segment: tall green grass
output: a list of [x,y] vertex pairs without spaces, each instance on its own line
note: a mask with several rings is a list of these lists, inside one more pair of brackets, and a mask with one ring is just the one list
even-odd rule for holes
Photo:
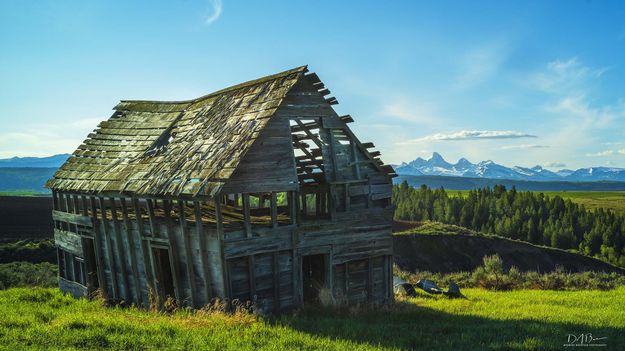
[[574,292],[532,291],[494,292],[478,289],[465,289],[466,300],[421,294],[416,298],[396,301],[393,305],[369,310],[355,307],[338,310],[311,308],[272,318],[243,314],[181,310],[169,315],[132,308],[104,307],[98,301],[76,300],[53,289],[11,289],[0,292],[0,349],[98,349],[259,350],[479,350],[487,349],[506,350],[560,350],[570,334],[591,333],[596,337],[605,337],[609,350],[622,350],[625,346],[625,288],[608,291],[578,291]]

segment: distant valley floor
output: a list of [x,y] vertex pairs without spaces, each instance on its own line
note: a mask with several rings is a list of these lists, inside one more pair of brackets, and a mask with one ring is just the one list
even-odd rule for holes
[[426,176],[400,175],[394,179],[394,183],[398,184],[406,180],[410,186],[418,187],[424,184],[431,188],[444,188],[448,190],[466,190],[489,187],[491,188],[497,185],[503,185],[509,188],[516,187],[517,190],[530,191],[625,191],[625,182],[607,181],[581,182],[553,181],[533,181],[479,178],[475,178],[448,176]]

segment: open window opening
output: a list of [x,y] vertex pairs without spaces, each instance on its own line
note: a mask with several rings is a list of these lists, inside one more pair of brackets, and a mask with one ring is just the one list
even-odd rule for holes
[[85,262],[84,258],[75,255],[67,251],[57,247],[57,253],[59,265],[59,276],[64,279],[70,281],[86,286],[86,269]]
[[329,200],[322,149],[323,145],[320,135],[320,122],[319,118],[292,118],[290,123],[296,167],[300,190],[299,206],[301,218],[305,220],[310,219],[326,218],[329,217]]
[[[281,192],[243,193],[235,194],[227,194],[222,196],[220,201],[222,218],[225,233],[226,232],[245,230],[247,232],[254,228],[271,228],[293,224],[295,216],[293,216],[294,208],[293,199],[293,192],[289,191],[283,191]],[[248,232],[248,237],[252,234]]]

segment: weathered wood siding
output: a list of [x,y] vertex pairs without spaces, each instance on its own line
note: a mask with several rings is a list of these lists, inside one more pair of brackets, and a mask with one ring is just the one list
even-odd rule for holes
[[297,189],[297,177],[293,155],[289,123],[287,119],[272,118],[262,130],[253,145],[244,157],[237,168],[222,189],[222,193],[242,193],[255,192],[288,191]]

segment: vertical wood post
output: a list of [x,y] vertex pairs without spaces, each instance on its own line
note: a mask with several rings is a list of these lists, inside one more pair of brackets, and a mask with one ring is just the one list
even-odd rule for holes
[[280,308],[280,288],[279,265],[279,259],[278,252],[273,252],[273,276],[274,298],[274,312],[279,314]]
[[154,237],[160,237],[159,231],[158,230],[154,212],[154,208],[153,201],[152,199],[146,199],[148,214],[150,226],[151,236]]
[[185,203],[181,200],[177,200],[178,207],[179,221],[181,231],[182,245],[183,245],[186,258],[186,267],[187,277],[189,281],[189,285],[191,290],[190,303],[191,307],[196,307],[197,300],[196,295],[197,288],[196,287],[195,275],[193,261],[193,256],[190,244],[189,232],[186,221],[185,207]]
[[195,213],[196,229],[199,241],[201,259],[203,271],[203,276],[205,284],[205,293],[206,299],[204,300],[208,303],[213,296],[212,284],[210,268],[208,262],[207,242],[206,237],[206,233],[204,233],[203,228],[202,215],[201,202],[195,201],[193,204]]
[[132,229],[131,223],[129,219],[128,210],[125,198],[121,197],[120,199],[122,211],[122,216],[124,223],[125,229],[125,233],[122,234],[122,237],[127,240],[130,253],[131,263],[131,268],[133,276],[133,281],[135,288],[135,302],[139,305],[143,304],[143,297],[141,292],[142,290],[139,277],[138,266],[138,260],[136,256],[136,249],[134,237],[134,232]]
[[103,293],[106,299],[109,297],[109,293],[107,290],[107,283],[104,277],[104,265],[102,255],[104,254],[102,250],[101,244],[102,236],[100,232],[100,226],[97,215],[96,200],[94,197],[90,197],[91,212],[91,216],[93,228],[94,242],[94,248],[96,260],[96,267],[97,275],[99,282],[99,286]]
[[252,236],[251,220],[250,215],[250,200],[249,195],[248,193],[244,193],[243,195],[242,193],[243,210],[244,216],[244,223],[245,233],[247,238],[251,238]]
[[370,302],[374,301],[373,298],[373,260],[370,256],[367,260],[367,297]]
[[277,197],[276,192],[271,192],[271,197],[270,202],[271,210],[270,208],[271,214],[271,219],[273,229],[278,227],[277,208]]
[[246,257],[248,257],[248,265],[249,279],[250,297],[255,303],[256,299],[256,292],[255,271],[255,258],[253,254]]
[[124,249],[122,235],[117,214],[116,202],[114,198],[108,198],[111,205],[111,211],[116,244],[117,256],[119,260],[119,265],[123,280],[121,283],[123,294],[124,292],[123,298],[128,300],[132,300],[132,299],[126,266],[126,261],[124,257],[125,251]]
[[171,205],[170,200],[162,199],[163,205],[167,231],[167,235],[169,243],[169,252],[172,275],[173,275],[172,279],[174,284],[174,291],[176,296],[176,300],[182,300],[183,296],[183,291],[181,283],[178,275],[180,271],[179,268],[180,260],[179,262],[178,248],[176,244],[175,235],[171,215]]
[[144,240],[145,230],[138,198],[133,197],[131,201],[134,209],[136,218],[141,252],[145,270],[148,293],[146,304],[147,307],[150,302],[150,294],[156,294],[158,300],[158,296],[155,279],[154,261],[149,242]]
[[116,273],[114,256],[112,246],[109,229],[107,214],[106,202],[103,197],[99,197],[98,200],[102,216],[103,230],[104,240],[108,258],[108,264],[110,272],[111,277],[112,291],[112,295],[113,299],[118,299],[120,296],[119,291],[119,287],[117,283],[117,278]]
[[220,243],[220,252],[219,252],[222,264],[222,270],[224,285],[224,289],[227,297],[231,302],[232,298],[232,291],[230,277],[230,266],[228,262],[225,257],[224,248],[224,236],[223,221],[220,202],[218,200],[219,197],[217,197],[213,200],[215,208],[216,223],[218,239]]

